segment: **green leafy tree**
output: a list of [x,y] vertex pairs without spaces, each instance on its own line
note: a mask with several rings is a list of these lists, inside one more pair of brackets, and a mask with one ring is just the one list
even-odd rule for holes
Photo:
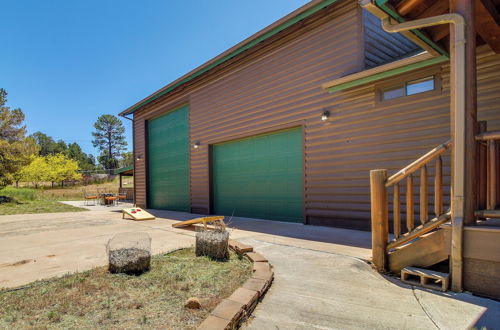
[[79,165],[77,161],[69,158],[62,153],[58,154],[45,156],[45,161],[47,165],[47,181],[56,182],[61,182],[61,185],[63,185],[65,180],[77,180],[81,178],[81,174],[77,172],[79,169]]
[[43,182],[50,181],[49,168],[47,164],[46,158],[41,156],[35,156],[31,158],[31,162],[20,170],[20,178],[22,181],[31,182],[37,189],[39,184]]
[[39,147],[39,155],[41,156],[45,156],[56,153],[57,144],[53,139],[53,138],[39,131],[37,131],[30,136],[35,139]]
[[77,161],[81,170],[86,171],[91,171],[95,170],[95,159],[93,155],[84,153],[81,148],[77,143],[69,143],[67,149],[67,155],[68,157]]
[[134,164],[133,153],[134,152],[124,152],[122,155],[121,159],[119,161],[119,165],[120,169],[122,167],[132,166]]
[[125,138],[125,129],[122,122],[115,115],[101,115],[94,125],[95,130],[92,134],[94,138],[93,143],[94,147],[96,147],[102,152],[98,158],[99,163],[106,169],[109,169],[118,167],[118,160],[121,154],[125,149],[127,145]]
[[56,155],[38,156],[32,157],[32,161],[26,166],[21,169],[20,174],[20,179],[24,181],[31,182],[37,189],[41,182],[61,182],[61,186],[65,180],[77,180],[81,179],[81,174],[78,173],[79,167],[77,161],[69,158],[63,154],[54,154]]
[[11,109],[6,105],[7,101],[7,93],[4,89],[0,89],[0,187],[10,183],[15,179],[14,176],[22,167],[29,163],[33,154],[37,152],[37,147],[35,141],[31,138],[26,138],[26,128],[24,124],[25,116],[21,109]]

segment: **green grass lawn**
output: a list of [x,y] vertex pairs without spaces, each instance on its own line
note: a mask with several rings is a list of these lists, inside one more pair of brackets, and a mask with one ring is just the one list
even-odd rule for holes
[[11,201],[6,203],[0,203],[0,215],[26,214],[35,213],[47,213],[64,212],[85,211],[85,209],[68,205],[58,202],[58,198],[45,195],[39,190],[27,188],[21,188],[7,187],[0,190],[0,196],[6,196],[12,199]]
[[[85,272],[70,275],[44,282],[35,282],[27,288],[0,291],[0,329],[34,328],[39,329],[94,329],[98,328],[113,329],[149,328],[158,329],[195,329],[221,300],[228,297],[250,277],[252,272],[251,262],[232,253],[228,262],[217,262],[204,257],[195,257],[194,249],[190,248],[152,257],[151,271],[139,276],[132,276],[108,273],[106,268],[102,267]],[[202,309],[194,310],[185,308],[184,303],[190,297],[196,297],[201,301]]]

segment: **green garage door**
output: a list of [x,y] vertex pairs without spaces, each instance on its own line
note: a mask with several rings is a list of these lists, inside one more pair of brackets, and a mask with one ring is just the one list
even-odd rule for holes
[[148,196],[149,208],[174,210],[181,211],[190,211],[189,194],[189,153],[188,118],[188,107],[185,106],[180,108],[148,122],[148,182],[149,192]]
[[214,212],[218,214],[239,216],[286,221],[303,222],[302,132],[299,127],[287,130],[224,143],[213,146],[212,151],[213,199]]

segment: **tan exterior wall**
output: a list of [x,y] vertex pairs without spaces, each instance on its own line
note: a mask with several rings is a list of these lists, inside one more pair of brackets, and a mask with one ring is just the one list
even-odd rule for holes
[[[306,223],[368,229],[370,224],[369,181],[369,169],[386,168],[392,173],[449,138],[449,66],[437,66],[378,83],[332,94],[326,92],[319,87],[325,82],[360,69],[363,64],[360,21],[360,11],[355,2],[349,1],[335,6],[317,16],[300,30],[281,37],[268,46],[262,45],[260,49],[233,65],[211,74],[205,78],[136,113],[135,118],[135,144],[137,161],[135,173],[136,200],[139,205],[146,204],[146,157],[145,120],[184,103],[189,103],[191,146],[196,140],[201,142],[200,149],[190,149],[191,210],[197,213],[210,212],[209,148],[211,144],[291,126],[302,125],[304,133],[304,174]],[[478,58],[479,119],[488,120],[491,129],[500,129],[500,79],[500,57],[483,47]],[[438,89],[434,91],[387,102],[380,102],[378,92],[380,87],[427,76],[431,74],[437,75]],[[325,123],[320,120],[323,110],[330,110],[330,120]],[[449,160],[445,158],[445,183],[449,183]]]

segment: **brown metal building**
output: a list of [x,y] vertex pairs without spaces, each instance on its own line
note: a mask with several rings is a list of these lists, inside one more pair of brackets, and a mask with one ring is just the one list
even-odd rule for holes
[[[138,205],[153,208],[169,208],[203,214],[222,213],[323,225],[362,229],[370,229],[370,193],[369,170],[379,168],[394,171],[404,167],[419,155],[446,141],[450,135],[450,65],[446,55],[434,56],[437,48],[401,34],[390,34],[383,31],[377,18],[365,11],[353,0],[317,0],[311,2],[122,112],[123,116],[134,114],[135,198]],[[486,121],[490,130],[500,130],[500,58],[487,43],[477,48],[478,119]],[[358,82],[332,91],[329,83],[343,77],[372,70],[396,61],[408,61],[405,71],[397,71],[389,76]],[[444,158],[444,184],[450,186],[449,158]],[[282,197],[270,201],[268,192]],[[282,166],[286,177],[276,171]],[[413,65],[427,60],[426,65]],[[235,174],[235,169],[240,169],[243,174]]]

